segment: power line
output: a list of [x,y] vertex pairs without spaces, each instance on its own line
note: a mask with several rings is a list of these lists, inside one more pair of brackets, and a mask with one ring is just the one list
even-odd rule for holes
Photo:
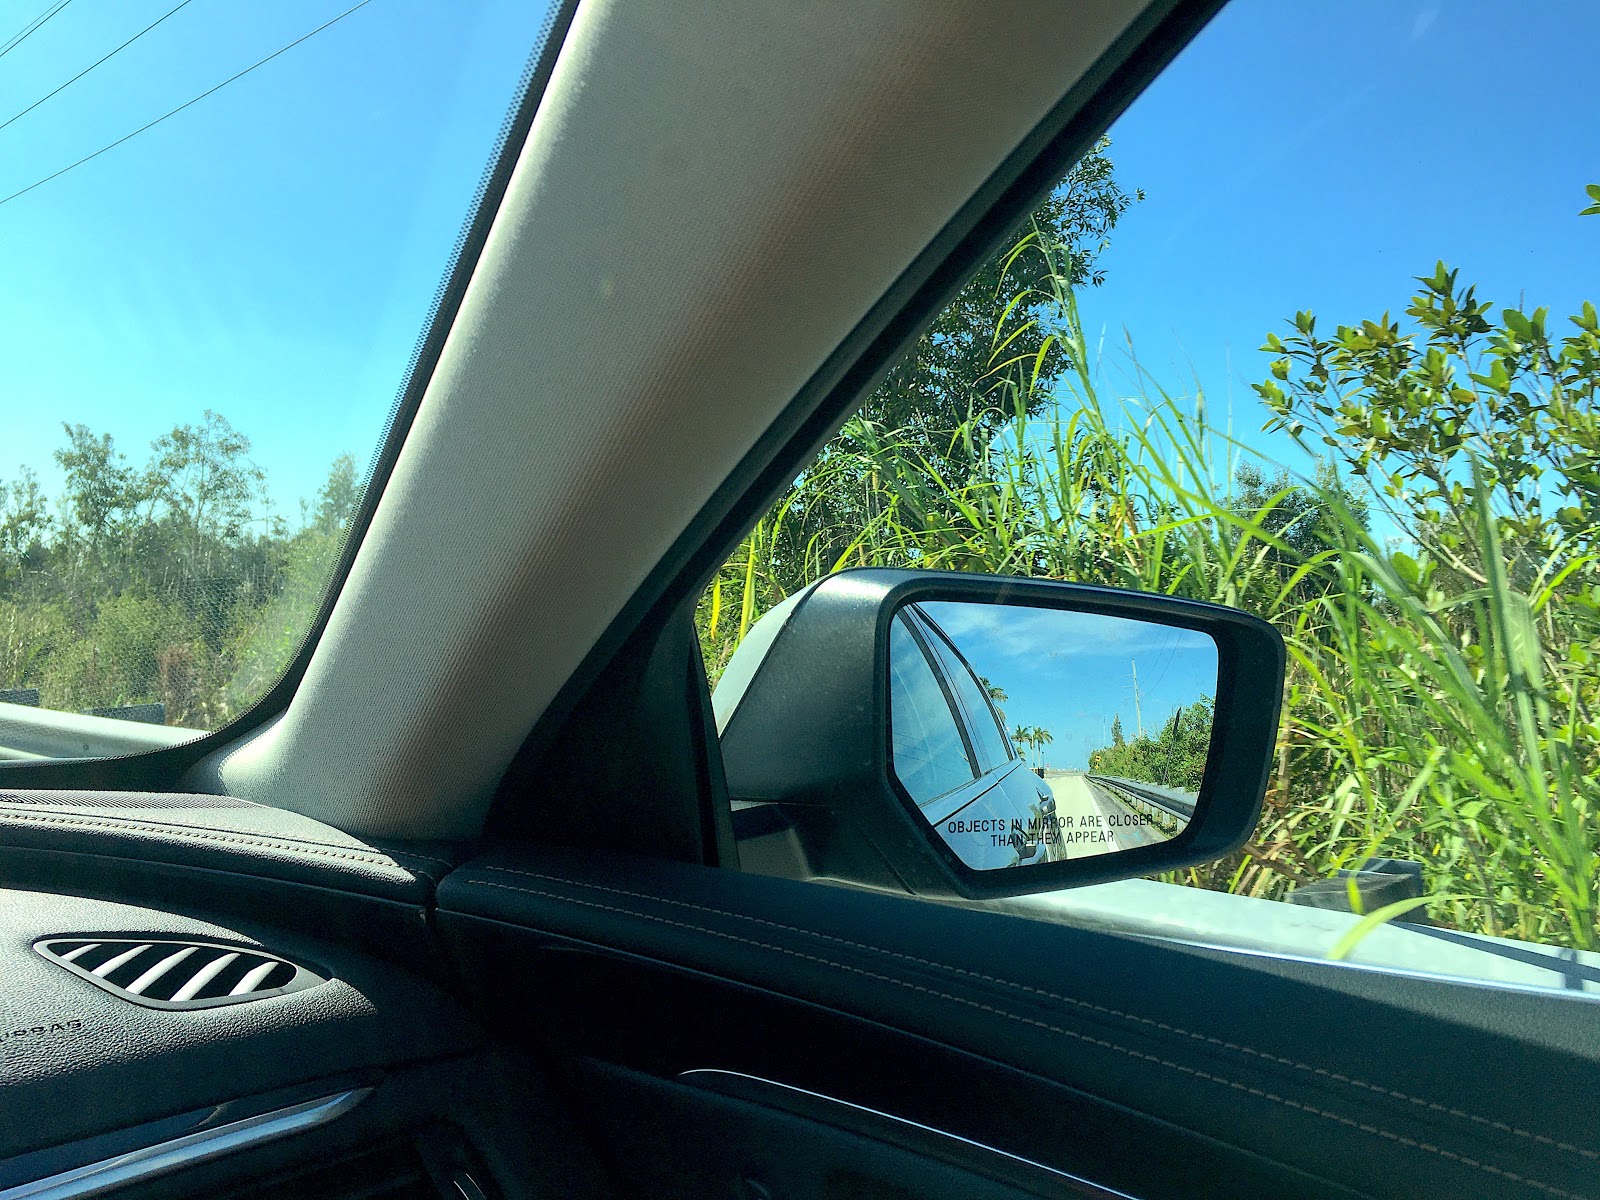
[[52,7],[29,23],[25,28],[0,47],[0,57],[2,57],[24,41],[63,9],[72,0],[59,0]]
[[62,176],[167,120],[327,29],[367,5],[372,0],[360,0],[360,2],[321,25],[204,92],[98,150],[27,186],[0,199],[0,205],[6,204],[37,188]]
[[1147,693],[1152,693],[1157,691],[1169,668],[1175,660],[1178,646],[1179,631],[1169,628],[1168,635],[1167,655],[1161,666],[1156,682],[1146,689]]
[[186,6],[192,0],[183,0],[178,5],[120,45],[49,93],[0,124],[0,131],[5,128],[64,90],[122,51]]

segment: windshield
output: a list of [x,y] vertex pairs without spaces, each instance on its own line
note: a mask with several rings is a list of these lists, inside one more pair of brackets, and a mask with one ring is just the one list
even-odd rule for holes
[[0,306],[0,759],[85,752],[60,730],[104,730],[95,717],[145,724],[152,745],[223,726],[263,696],[296,654],[315,618],[438,297],[547,27],[547,6],[503,1],[299,0],[244,6],[172,0],[107,5],[0,5],[0,242],[5,246]]

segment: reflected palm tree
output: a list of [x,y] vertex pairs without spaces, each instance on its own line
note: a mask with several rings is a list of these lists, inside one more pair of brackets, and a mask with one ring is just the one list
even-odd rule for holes
[[1035,726],[1032,731],[1032,743],[1035,749],[1036,759],[1034,765],[1036,769],[1042,767],[1042,756],[1043,748],[1054,740],[1052,735],[1047,729]]

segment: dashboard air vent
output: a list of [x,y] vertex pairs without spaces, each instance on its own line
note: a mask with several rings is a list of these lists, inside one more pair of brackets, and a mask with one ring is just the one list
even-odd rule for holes
[[34,944],[37,951],[47,959],[111,993],[129,1001],[158,1009],[181,1010],[215,1007],[299,991],[326,981],[324,977],[308,968],[253,948],[169,938],[109,937],[54,937]]

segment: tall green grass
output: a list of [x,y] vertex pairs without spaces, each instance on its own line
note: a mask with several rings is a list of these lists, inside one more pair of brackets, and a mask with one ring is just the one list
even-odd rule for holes
[[[1025,575],[1149,590],[1245,608],[1275,623],[1290,647],[1285,713],[1262,821],[1246,849],[1222,862],[1180,873],[1176,882],[1269,898],[1377,854],[1422,862],[1432,920],[1457,928],[1585,949],[1597,948],[1600,836],[1594,642],[1562,612],[1564,589],[1596,565],[1585,545],[1567,546],[1526,582],[1513,581],[1492,515],[1483,504],[1463,532],[1490,569],[1483,583],[1449,589],[1427,563],[1368,532],[1365,508],[1331,475],[1300,481],[1244,505],[1233,482],[1251,452],[1206,426],[1203,401],[1173,396],[1135,362],[1133,395],[1109,400],[1099,394],[1074,296],[1060,287],[1012,301],[1053,322],[1051,338],[1067,351],[1074,368],[1045,418],[1027,417],[1038,363],[1013,360],[997,344],[993,361],[1011,408],[1004,421],[972,419],[950,433],[950,449],[980,467],[957,484],[899,431],[855,423],[740,546],[701,601],[697,623],[713,675],[760,613],[819,576],[852,565],[887,565]],[[795,530],[813,495],[847,492],[856,527]],[[1315,538],[1288,537],[1287,516],[1303,522],[1310,495]]]

